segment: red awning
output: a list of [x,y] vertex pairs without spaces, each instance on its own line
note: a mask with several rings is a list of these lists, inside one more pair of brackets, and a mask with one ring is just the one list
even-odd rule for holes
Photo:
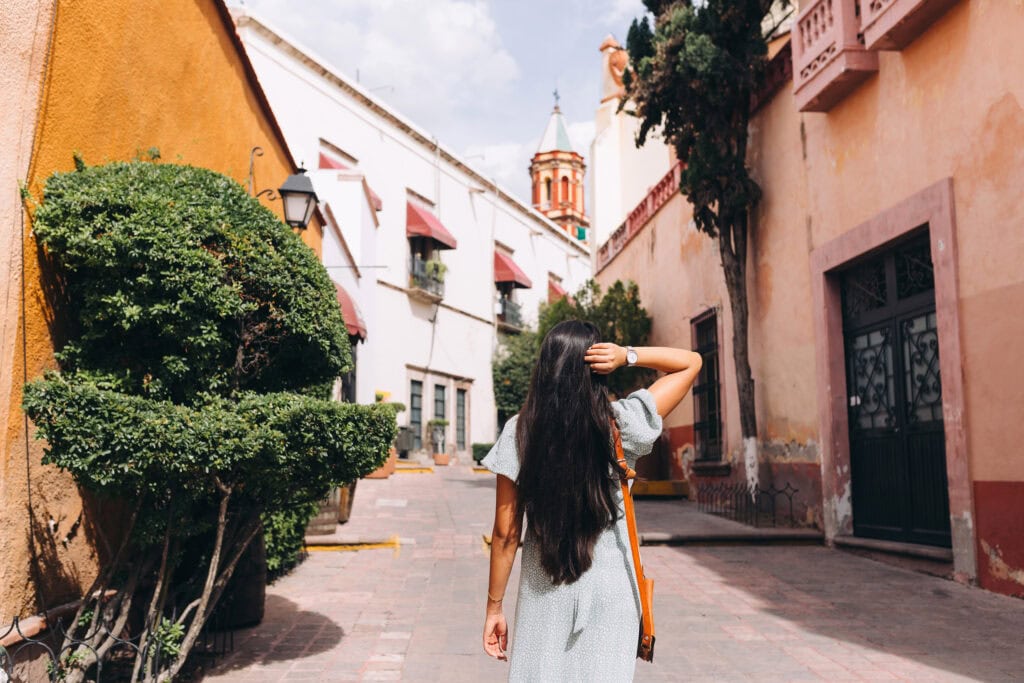
[[513,283],[514,287],[519,288],[532,288],[532,282],[510,257],[495,250],[494,255],[495,283]]
[[438,247],[442,249],[455,249],[458,242],[433,214],[426,208],[407,202],[407,237],[426,237],[434,240]]
[[369,193],[372,205],[375,211],[381,211],[383,206],[381,198],[375,193],[371,187],[367,184],[367,189]]
[[568,298],[567,292],[558,283],[553,280],[549,280],[548,297],[549,304],[561,298]]
[[[348,166],[321,152],[319,155],[319,169],[327,169],[350,170]],[[382,199],[375,193],[368,183],[366,187],[369,193],[371,205],[375,211],[382,211]]]
[[339,169],[346,170],[350,167],[321,152],[319,155],[319,163],[318,165],[320,169]]
[[358,337],[360,339],[365,340],[367,335],[366,325],[354,301],[344,288],[336,282],[334,282],[336,297],[342,313],[349,335]]

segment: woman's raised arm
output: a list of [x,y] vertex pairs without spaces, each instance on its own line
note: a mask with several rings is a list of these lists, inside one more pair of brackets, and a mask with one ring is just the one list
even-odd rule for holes
[[[701,356],[695,352],[683,349],[667,347],[636,347],[637,359],[634,365],[667,373],[652,384],[649,389],[654,398],[658,413],[664,418],[675,408],[691,388],[696,379],[702,365]],[[598,343],[588,348],[584,360],[589,363],[593,371],[602,374],[607,374],[627,364],[626,349],[613,343]]]

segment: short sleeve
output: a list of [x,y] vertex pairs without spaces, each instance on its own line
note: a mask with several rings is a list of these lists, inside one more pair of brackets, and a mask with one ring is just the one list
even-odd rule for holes
[[646,389],[641,389],[611,404],[621,435],[623,448],[628,464],[632,467],[637,459],[650,453],[663,428],[662,419],[657,410],[653,395]]
[[482,464],[493,473],[503,475],[515,482],[518,476],[520,464],[516,444],[516,426],[518,416],[514,416],[507,421],[497,441],[483,460]]

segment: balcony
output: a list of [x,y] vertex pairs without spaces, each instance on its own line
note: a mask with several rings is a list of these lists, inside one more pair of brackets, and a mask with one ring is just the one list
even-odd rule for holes
[[523,324],[522,308],[520,304],[506,297],[501,297],[499,301],[498,326],[505,331],[518,332],[522,330]]
[[410,262],[409,285],[408,293],[410,297],[429,303],[438,303],[444,298],[444,266],[438,261],[426,261],[415,256]]
[[955,4],[957,0],[862,0],[861,11],[861,29],[866,47],[873,50],[899,50],[906,46],[922,33],[937,19]]
[[800,111],[826,112],[865,80],[878,70],[878,54],[866,49],[860,37],[859,6],[884,0],[813,0],[806,2],[798,15],[793,29],[794,91],[797,106]]

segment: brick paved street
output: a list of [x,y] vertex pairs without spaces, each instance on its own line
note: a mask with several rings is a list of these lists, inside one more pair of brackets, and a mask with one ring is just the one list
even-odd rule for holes
[[[721,545],[717,546],[645,546],[645,566],[656,581],[657,663],[637,663],[636,681],[807,681],[811,680],[1024,681],[1024,602],[815,545]],[[397,547],[358,551],[316,550],[294,572],[270,587],[264,624],[235,634],[235,648],[204,680],[209,681],[504,681],[506,665],[488,659],[479,647],[488,561],[482,535],[489,532],[494,478],[458,464],[429,473],[398,472],[389,479],[359,482],[352,522],[341,527],[343,535],[370,540],[398,537]],[[682,503],[658,502],[639,510],[654,527],[659,509]],[[511,580],[506,614],[513,615],[517,572]]]

